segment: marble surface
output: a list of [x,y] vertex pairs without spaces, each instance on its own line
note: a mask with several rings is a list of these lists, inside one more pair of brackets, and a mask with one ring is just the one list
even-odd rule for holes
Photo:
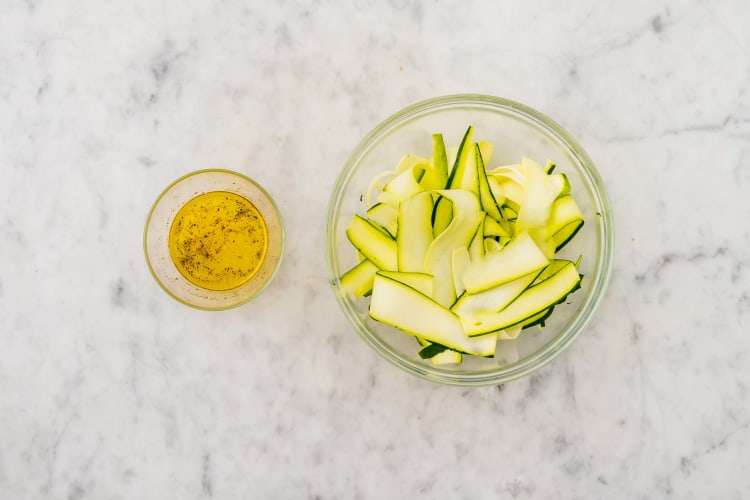
[[[0,0],[0,499],[414,498],[709,498],[750,498],[750,78],[750,4],[743,0],[595,2],[353,1],[205,2]],[[615,265],[611,287],[592,323],[568,351],[536,375],[500,386],[465,390],[415,379],[378,358],[350,329],[327,286],[322,237],[327,199],[340,166],[359,139],[383,118],[417,100],[461,91],[487,93],[521,101],[551,116],[576,136],[599,166],[614,207],[617,229]],[[227,312],[207,313],[184,307],[163,293],[147,271],[142,250],[142,227],[151,204],[168,182],[189,171],[209,167],[231,168],[255,177],[275,196],[287,225],[287,253],[277,281],[254,303]]]

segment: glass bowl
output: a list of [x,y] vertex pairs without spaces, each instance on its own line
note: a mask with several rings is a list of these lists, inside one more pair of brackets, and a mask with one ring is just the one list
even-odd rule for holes
[[[613,253],[614,231],[610,204],[601,178],[589,156],[572,136],[549,118],[525,105],[497,97],[478,95],[451,95],[419,102],[387,118],[365,137],[349,156],[337,180],[329,202],[325,239],[328,267],[334,293],[347,318],[365,342],[386,360],[414,375],[441,383],[468,386],[499,384],[530,374],[552,360],[570,345],[592,318],[609,282]],[[518,163],[524,155],[542,164],[549,159],[557,164],[555,172],[566,173],[571,185],[571,191],[584,216],[584,224],[577,236],[556,255],[574,261],[582,255],[579,271],[584,275],[581,288],[558,306],[543,328],[527,328],[515,340],[499,340],[495,358],[464,356],[462,364],[436,365],[419,357],[420,346],[411,336],[371,319],[368,314],[369,298],[355,298],[342,292],[340,276],[359,261],[357,254],[347,239],[346,228],[355,213],[363,214],[366,209],[364,195],[372,178],[383,171],[393,169],[405,153],[432,157],[431,134],[442,133],[447,146],[458,145],[468,125],[474,125],[474,140],[488,140],[496,146],[489,167]]]
[[[176,180],[164,190],[155,202],[148,216],[144,233],[144,249],[149,269],[159,285],[171,296],[186,305],[205,310],[224,310],[244,304],[259,295],[272,280],[280,265],[284,249],[284,230],[278,209],[269,194],[259,185],[248,177],[228,170],[213,169],[192,172]],[[228,200],[238,200],[245,210],[239,217],[243,220],[255,209],[265,225],[264,237],[253,242],[263,250],[258,250],[261,259],[259,263],[243,271],[248,275],[225,287],[217,287],[204,283],[196,284],[196,279],[191,280],[185,275],[190,274],[184,265],[179,270],[170,252],[170,233],[181,209],[199,196],[208,193],[218,193],[229,196]],[[209,226],[215,239],[211,251],[218,252],[228,247],[227,239],[232,233],[218,223],[213,223]],[[192,242],[186,251],[196,253]],[[249,201],[253,206],[248,207],[241,199]]]

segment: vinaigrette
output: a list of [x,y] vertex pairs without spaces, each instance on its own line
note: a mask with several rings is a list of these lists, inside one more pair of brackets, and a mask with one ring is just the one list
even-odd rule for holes
[[199,195],[188,201],[178,212],[169,231],[169,249],[171,258],[180,273],[189,281],[199,287],[216,291],[230,290],[246,283],[258,270],[266,255],[268,244],[267,228],[264,220],[256,207],[248,200],[240,195],[223,191],[215,191]]

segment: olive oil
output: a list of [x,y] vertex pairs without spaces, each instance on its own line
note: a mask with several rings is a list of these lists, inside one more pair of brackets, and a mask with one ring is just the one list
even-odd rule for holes
[[179,272],[190,282],[201,288],[217,291],[229,290],[243,285],[258,271],[265,257],[268,246],[268,236],[265,221],[256,207],[247,199],[237,194],[224,191],[213,191],[191,198],[178,212],[169,231],[169,247],[170,255]]

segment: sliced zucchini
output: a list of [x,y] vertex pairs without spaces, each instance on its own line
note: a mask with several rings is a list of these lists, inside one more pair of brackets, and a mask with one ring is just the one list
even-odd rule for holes
[[372,318],[407,333],[461,352],[481,356],[494,356],[497,340],[497,333],[491,333],[473,338],[468,337],[464,332],[461,322],[457,316],[430,298],[399,282],[377,274],[375,275],[369,313]]
[[373,199],[377,198],[382,192],[385,186],[396,174],[396,171],[385,171],[375,176],[369,183],[363,200],[359,199],[365,203],[367,207],[373,206]]
[[469,250],[465,247],[458,247],[453,250],[451,258],[451,265],[455,294],[456,297],[460,297],[464,293],[465,289],[463,282],[463,275],[470,262]]
[[369,295],[372,290],[373,282],[375,274],[378,270],[378,267],[370,261],[366,259],[360,262],[341,276],[341,286],[344,291],[358,297]]
[[505,200],[505,195],[502,187],[497,177],[491,176],[487,176],[488,185],[497,204],[500,208],[504,204]]
[[449,171],[446,149],[442,134],[432,134],[433,144],[433,156],[430,161],[430,168],[422,182],[426,189],[432,190],[441,189],[445,189],[447,186]]
[[491,160],[494,149],[494,145],[490,142],[486,140],[481,140],[478,144],[483,161],[483,163],[485,166],[489,164]]
[[450,309],[461,318],[477,312],[497,312],[501,310],[523,293],[534,281],[541,272],[537,271],[481,292],[474,294],[467,293],[460,296]]
[[[514,233],[515,231],[515,222],[517,219],[518,213],[518,209],[513,206],[509,204],[503,204],[501,207],[501,212],[505,220],[513,223]],[[510,200],[506,200],[506,202],[510,203]]]
[[482,259],[486,252],[485,250],[483,229],[484,221],[488,218],[484,217],[480,222],[476,232],[473,237],[469,245],[468,250],[471,261],[476,261]]
[[[542,327],[556,306],[581,285],[577,262],[555,259],[555,253],[576,234],[585,221],[571,194],[571,185],[564,173],[553,174],[554,164],[550,161],[543,167],[527,158],[516,164],[486,170],[494,149],[488,141],[473,142],[474,127],[468,127],[458,147],[447,147],[441,134],[432,135],[432,158],[409,155],[402,157],[395,170],[383,172],[371,181],[366,192],[368,209],[365,217],[355,215],[345,233],[356,249],[359,263],[341,276],[341,292],[358,297],[370,294],[370,317],[414,336],[422,347],[418,354],[435,364],[460,363],[464,354],[493,357],[498,339],[516,339],[523,329],[536,325]],[[378,204],[369,203],[376,195]]]
[[458,149],[457,156],[447,184],[448,189],[466,189],[478,194],[478,188],[476,172],[476,158],[473,144],[471,140],[473,136],[473,127],[469,126]]
[[460,364],[462,361],[462,354],[439,344],[431,343],[428,341],[417,337],[417,339],[424,348],[419,351],[419,356],[423,359],[430,359],[434,365],[455,364]]
[[410,154],[405,154],[401,159],[396,167],[395,172],[398,174],[405,172],[405,171],[414,169],[414,167],[419,167],[424,169],[429,162],[429,158],[424,158],[416,155]]
[[438,196],[434,206],[432,217],[433,235],[436,237],[446,229],[453,217],[453,209],[451,201],[444,197]]
[[491,236],[498,237],[510,237],[510,235],[506,228],[504,228],[502,224],[495,219],[487,215],[484,220],[483,229],[483,233],[486,238]]
[[542,253],[529,235],[525,233],[521,233],[512,240],[500,251],[486,254],[483,258],[472,262],[464,274],[464,284],[468,293],[477,293],[494,287],[529,274],[542,268],[548,264],[548,260]]
[[461,364],[463,356],[460,352],[455,351],[451,349],[447,349],[442,352],[437,354],[431,358],[432,363],[436,365],[455,364]]
[[400,204],[397,221],[398,233],[396,238],[397,246],[398,270],[406,272],[423,272],[425,257],[430,246],[433,241],[433,235],[430,220],[433,209],[433,200],[430,192],[422,192],[404,200]]
[[346,231],[347,236],[354,247],[380,269],[396,271],[398,266],[396,241],[385,232],[358,215],[354,215]]
[[516,325],[505,329],[498,332],[498,340],[512,340],[518,337],[521,332],[523,328],[519,325]]
[[519,325],[522,329],[526,329],[534,326],[538,326],[543,329],[546,320],[550,317],[554,309],[554,305],[529,318]]
[[503,195],[502,205],[505,205],[513,209],[517,212],[520,208],[520,206],[524,199],[524,187],[513,179],[499,177],[495,176],[494,178],[499,188],[499,190]]
[[424,348],[419,351],[418,355],[423,359],[431,359],[441,353],[446,351],[448,348],[440,344],[433,343],[426,340],[420,337],[415,337],[419,343]]
[[397,209],[401,201],[419,192],[424,191],[424,188],[419,184],[425,173],[427,165],[422,163],[421,165],[415,165],[399,174],[388,182],[383,189],[383,192],[378,196],[377,201],[388,204]]
[[484,217],[475,194],[469,191],[456,189],[435,191],[452,202],[453,210],[453,217],[448,227],[433,240],[426,253],[424,260],[423,272],[433,275],[435,279],[433,296],[437,302],[447,307],[455,300],[455,292],[451,269],[451,257],[454,249],[467,246],[476,232],[478,226]]
[[562,248],[574,237],[584,224],[584,220],[577,220],[569,223],[552,236],[552,240],[554,244],[555,251],[558,251]]
[[564,300],[568,294],[577,289],[580,285],[581,277],[573,263],[570,262],[555,274],[542,282],[525,290],[521,295],[498,313],[488,312],[479,312],[461,319],[466,334],[471,337],[476,336],[480,338],[489,333],[504,329],[522,323],[526,320]]
[[456,292],[456,297],[460,297],[466,290],[464,283],[463,276],[467,268],[471,262],[471,258],[469,256],[469,251],[464,247],[454,248],[451,257],[451,272],[453,275],[453,287]]
[[554,244],[556,251],[564,247],[567,242],[571,240],[584,224],[583,216],[573,197],[568,194],[557,198],[552,205],[551,210],[549,223],[547,229],[547,234]]
[[551,236],[556,233],[565,226],[574,221],[583,220],[583,216],[577,204],[572,196],[568,194],[556,199],[552,204],[548,226],[548,231]]
[[506,180],[510,180],[518,184],[521,189],[523,189],[525,182],[525,178],[522,172],[519,164],[515,164],[511,165],[508,165],[497,167],[486,172],[489,178],[489,176],[495,177],[502,181]]
[[517,232],[526,232],[531,235],[537,245],[548,258],[553,257],[555,250],[553,245],[547,243],[548,237],[548,228],[547,224],[550,217],[551,208],[557,194],[543,168],[534,161],[524,157],[521,163],[521,170],[526,180],[523,199],[519,210],[515,228]]
[[485,255],[487,253],[497,252],[501,250],[504,246],[499,240],[492,237],[487,237],[483,239]]
[[[474,133],[474,128],[469,126],[455,153],[455,157],[446,186],[446,191],[452,191],[458,189],[466,189],[467,185],[471,184],[471,176],[475,175],[476,171],[473,160],[473,153],[471,150],[471,139]],[[451,220],[455,217],[455,213],[451,212],[452,207],[450,203],[450,198],[446,199],[446,196],[441,196],[435,203],[435,211],[432,218],[433,228],[433,233],[436,237],[446,229]],[[449,150],[446,153],[446,158],[450,161],[453,152]],[[473,184],[477,184],[475,179]]]
[[384,203],[377,203],[367,210],[366,214],[369,221],[377,224],[388,232],[395,239],[398,226],[398,210],[392,206]]
[[[452,146],[450,147],[446,147],[446,154],[449,176],[449,177],[455,164],[458,153],[459,147],[457,146]],[[446,186],[448,185],[446,181]]]
[[446,349],[446,350],[432,357],[432,363],[436,365],[460,365],[463,360],[463,355],[459,352],[452,349]]
[[497,220],[501,220],[502,216],[496,201],[493,195],[487,179],[485,168],[485,163],[482,156],[481,150],[479,145],[475,143],[475,162],[477,181],[477,187],[478,193],[483,210],[491,217]]
[[566,195],[570,193],[571,187],[569,181],[567,177],[564,173],[554,174],[548,175],[548,182],[551,184],[552,188],[555,192],[555,199],[559,198]]
[[[562,259],[552,259],[549,263],[537,276],[531,284],[531,286],[538,284],[552,276],[562,269],[564,267],[569,264],[570,261]],[[578,266],[576,263],[576,269]]]
[[376,267],[377,273],[385,277],[404,284],[429,297],[433,295],[433,286],[434,280],[432,276],[424,273],[410,272],[378,271]]

